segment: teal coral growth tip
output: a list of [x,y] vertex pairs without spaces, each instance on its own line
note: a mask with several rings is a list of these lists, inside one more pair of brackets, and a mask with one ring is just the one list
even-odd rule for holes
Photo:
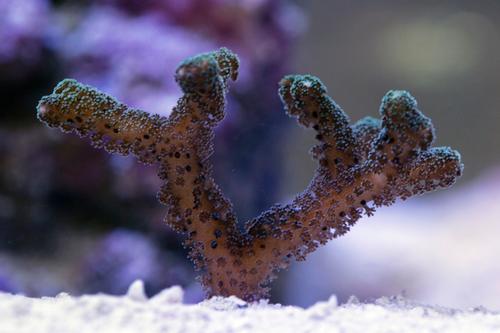
[[198,55],[186,59],[177,67],[175,78],[184,93],[206,93],[213,90],[214,87],[221,78],[225,86],[228,79],[236,80],[238,75],[239,61],[238,57],[226,48],[222,48],[216,52],[211,52]]
[[327,93],[327,89],[317,77],[310,75],[289,75],[280,80],[279,93],[286,112],[304,126],[314,129],[318,143],[311,152],[319,165],[308,187],[289,203],[275,205],[245,224],[244,232],[239,229],[232,205],[215,182],[209,157],[213,151],[214,128],[223,118],[229,81],[237,79],[239,64],[237,56],[227,49],[222,49],[188,58],[180,64],[175,73],[175,79],[184,93],[168,118],[131,108],[94,88],[70,79],[62,80],[51,94],[42,98],[37,107],[38,118],[49,126],[90,138],[93,145],[114,153],[135,155],[141,162],[159,165],[158,175],[163,183],[157,197],[167,210],[165,222],[176,231],[185,235],[184,246],[189,249],[189,255],[200,275],[200,281],[209,295],[237,296],[250,302],[268,296],[269,284],[276,276],[276,272],[288,266],[291,259],[304,260],[306,255],[331,239],[345,234],[363,215],[371,216],[377,207],[393,204],[397,200],[451,186],[464,171],[459,152],[446,147],[431,148],[435,135],[431,120],[419,110],[415,99],[406,91],[389,91],[382,100],[380,109],[381,119],[366,117],[351,125],[346,114]]

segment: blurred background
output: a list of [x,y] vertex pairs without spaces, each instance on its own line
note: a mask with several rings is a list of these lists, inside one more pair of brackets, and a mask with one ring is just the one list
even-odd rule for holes
[[143,278],[149,295],[175,283],[185,288],[187,302],[198,302],[203,296],[179,236],[162,223],[164,209],[154,198],[160,185],[153,168],[137,164],[133,158],[114,156],[93,148],[86,141],[44,127],[35,117],[36,103],[62,78],[71,77],[95,86],[132,106],[167,116],[180,93],[172,77],[178,63],[186,57],[225,46],[238,53],[241,61],[241,77],[229,89],[227,117],[217,129],[216,152],[213,157],[216,180],[233,202],[242,222],[276,202],[285,202],[303,189],[311,178],[316,166],[307,153],[314,143],[313,134],[301,128],[284,114],[277,93],[277,83],[284,74],[309,73],[319,76],[353,121],[368,115],[376,116],[380,99],[388,89],[407,89],[417,98],[421,109],[432,118],[438,133],[437,145],[450,145],[462,153],[466,173],[452,189],[412,199],[378,211],[373,218],[361,220],[351,232],[313,253],[305,262],[293,264],[288,271],[281,272],[274,285],[271,301],[306,306],[335,294],[344,303],[352,294],[361,300],[402,293],[419,301],[455,307],[485,306],[500,310],[500,159],[500,5],[497,1],[383,1],[189,0],[0,0],[0,290],[34,296],[51,296],[63,291],[75,294],[103,292],[121,295],[135,278]]

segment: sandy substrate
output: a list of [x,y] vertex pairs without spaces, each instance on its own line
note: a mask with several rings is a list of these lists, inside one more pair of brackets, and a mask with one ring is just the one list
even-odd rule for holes
[[352,300],[346,304],[339,306],[334,296],[325,302],[320,302],[306,309],[300,307],[273,305],[262,302],[258,304],[248,304],[236,298],[214,298],[195,305],[182,304],[183,292],[178,286],[170,288],[149,299],[145,296],[142,282],[135,281],[125,296],[93,295],[75,297],[65,294],[40,299],[8,294],[0,293],[0,333],[47,332],[53,333],[90,332],[139,332],[143,333],[168,332],[316,332],[457,332],[500,332],[500,313],[490,312],[482,308],[466,310],[456,310],[433,306],[417,304],[402,297],[381,298],[371,303],[362,303]]

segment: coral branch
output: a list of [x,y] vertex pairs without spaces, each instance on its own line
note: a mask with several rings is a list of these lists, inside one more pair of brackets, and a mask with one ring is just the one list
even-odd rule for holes
[[299,123],[316,131],[319,144],[313,148],[313,157],[319,161],[319,166],[308,188],[288,204],[274,206],[246,224],[243,233],[236,228],[237,221],[231,205],[213,180],[209,158],[213,150],[214,126],[224,118],[225,96],[228,80],[237,78],[238,58],[226,48],[215,52],[199,55],[184,61],[177,70],[175,78],[184,93],[168,119],[129,108],[95,89],[72,80],[63,80],[50,95],[42,98],[38,107],[38,117],[48,125],[90,137],[94,145],[115,153],[136,155],[141,162],[159,164],[159,177],[165,182],[159,193],[159,200],[168,207],[166,221],[173,229],[186,234],[185,244],[190,250],[190,256],[201,273],[201,281],[210,295],[236,295],[249,301],[267,296],[267,286],[278,270],[286,267],[291,259],[303,260],[307,254],[330,239],[344,234],[363,214],[372,215],[376,207],[393,204],[398,197],[402,199],[452,185],[463,170],[459,153],[448,148],[430,148],[434,138],[432,122],[418,110],[415,99],[405,91],[389,91],[383,99],[380,112],[383,119],[365,118],[350,126],[347,116],[326,93],[326,89],[318,78],[308,75],[287,76],[281,82],[279,92],[288,113],[297,118]]

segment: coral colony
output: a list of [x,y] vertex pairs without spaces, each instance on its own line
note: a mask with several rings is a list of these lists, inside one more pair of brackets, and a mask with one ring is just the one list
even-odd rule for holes
[[184,93],[168,118],[130,108],[98,90],[70,79],[59,82],[52,94],[42,98],[38,106],[38,118],[49,126],[89,137],[95,147],[103,147],[110,153],[133,154],[142,162],[159,166],[158,175],[164,183],[158,195],[159,199],[169,209],[165,221],[169,226],[186,235],[185,246],[190,249],[190,256],[201,275],[200,280],[209,295],[236,296],[249,301],[267,296],[269,282],[273,280],[277,271],[288,266],[291,259],[304,260],[305,256],[329,240],[345,234],[363,214],[372,215],[376,207],[393,204],[397,198],[402,199],[452,185],[463,171],[459,153],[446,147],[430,148],[435,137],[432,122],[418,110],[416,100],[406,91],[390,91],[384,96],[380,109],[381,119],[365,118],[350,126],[347,116],[326,93],[326,89],[317,77],[306,75],[291,75],[281,79],[279,92],[288,114],[297,118],[301,125],[314,128],[319,144],[312,149],[313,158],[320,164],[309,186],[289,203],[276,205],[245,224],[244,230],[240,230],[231,204],[214,181],[209,158],[213,151],[214,127],[223,119],[228,81],[237,79],[239,60],[229,49],[223,49],[186,59],[177,69],[175,78]]

